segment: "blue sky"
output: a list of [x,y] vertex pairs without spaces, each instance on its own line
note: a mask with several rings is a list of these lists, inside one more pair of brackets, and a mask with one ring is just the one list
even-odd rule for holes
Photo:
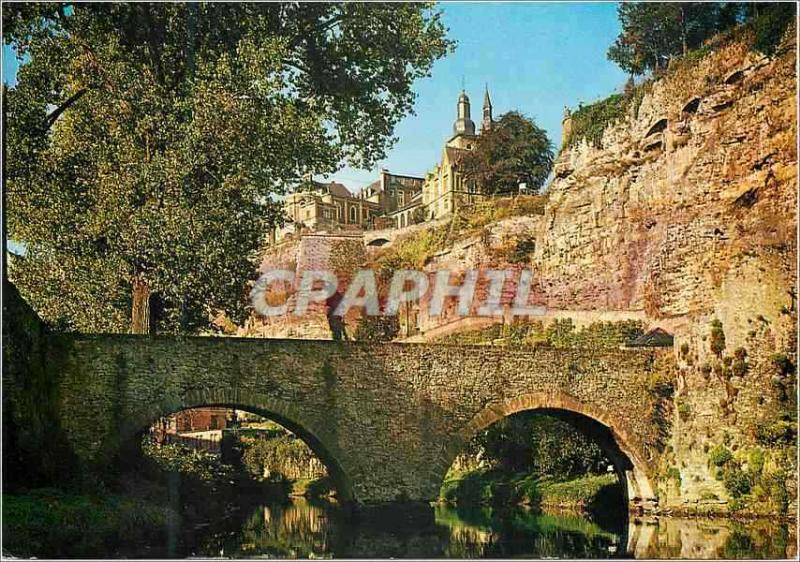
[[[455,53],[434,63],[431,77],[417,82],[414,88],[417,95],[414,115],[407,116],[394,131],[399,140],[385,158],[371,170],[345,169],[331,176],[356,191],[376,179],[378,169],[385,167],[394,173],[421,176],[439,161],[443,144],[451,134],[462,77],[472,104],[472,119],[479,123],[484,87],[488,83],[496,116],[510,110],[518,110],[531,117],[546,130],[557,150],[560,138],[561,122],[564,106],[576,107],[579,102],[589,102],[606,96],[624,85],[627,76],[606,58],[606,50],[619,32],[615,3],[559,3],[537,2],[477,3],[444,2],[439,5],[450,37],[458,42]],[[9,80],[16,71],[16,61],[8,48],[3,46],[3,80]]]
[[495,117],[509,110],[518,110],[531,117],[546,130],[557,151],[561,133],[561,121],[565,104],[572,107],[604,97],[623,86],[628,76],[606,58],[606,51],[619,32],[615,3],[560,3],[538,2],[470,3],[443,2],[440,6],[450,37],[459,42],[455,52],[434,64],[430,78],[420,80],[415,86],[417,97],[414,115],[406,117],[396,128],[397,142],[384,161],[379,163],[373,171],[345,169],[333,176],[349,187],[357,189],[374,180],[381,166],[395,173],[422,176],[439,161],[444,142],[450,137],[463,77],[472,107],[472,119],[479,124],[485,84],[489,86]]

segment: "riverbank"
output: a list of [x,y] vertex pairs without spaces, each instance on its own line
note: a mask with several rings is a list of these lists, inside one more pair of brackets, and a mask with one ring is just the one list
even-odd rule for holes
[[448,475],[441,489],[440,498],[443,502],[462,505],[522,505],[545,508],[568,508],[580,510],[592,510],[600,506],[624,505],[622,488],[615,474],[589,475],[565,481],[561,481],[533,476],[507,474],[499,471],[480,469],[471,471],[455,472]]
[[[169,507],[142,498],[116,495],[91,496],[72,493],[53,488],[29,490],[23,494],[3,494],[3,554],[19,557],[68,557],[75,558],[105,556],[124,556],[128,553],[141,552],[142,544],[167,544],[180,523],[180,515]],[[153,552],[154,556],[168,554],[164,552]]]

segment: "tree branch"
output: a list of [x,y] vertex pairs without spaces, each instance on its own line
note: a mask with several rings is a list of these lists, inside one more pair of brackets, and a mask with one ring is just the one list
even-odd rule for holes
[[63,112],[76,103],[81,97],[87,93],[88,89],[84,88],[74,94],[47,116],[45,121],[46,129],[49,129]]

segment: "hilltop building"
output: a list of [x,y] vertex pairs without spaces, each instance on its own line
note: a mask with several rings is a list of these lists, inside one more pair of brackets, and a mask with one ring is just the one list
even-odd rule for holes
[[[426,175],[422,191],[422,202],[425,220],[435,220],[451,215],[461,206],[475,202],[484,196],[474,183],[466,180],[461,172],[460,161],[466,153],[474,148],[477,138],[475,125],[470,116],[470,101],[465,91],[462,90],[457,102],[457,118],[453,126],[453,136],[446,142],[440,163]],[[484,98],[481,133],[490,130],[492,126],[492,106],[487,86]]]
[[358,230],[374,228],[401,228],[410,224],[409,214],[414,205],[414,201],[421,198],[423,178],[393,174],[384,169],[380,174],[380,178],[355,195],[344,185],[335,181],[324,183],[307,178],[296,191],[285,198],[284,207],[287,224],[282,229],[278,229],[276,238],[280,239],[291,233],[304,230],[317,231]]
[[394,174],[385,169],[381,170],[380,177],[357,194],[352,193],[345,185],[334,181],[326,183],[307,178],[296,191],[285,198],[284,204],[287,226],[276,230],[275,240],[280,240],[289,234],[304,231],[333,231],[393,228],[403,228],[423,221],[434,220],[449,216],[461,206],[472,203],[484,197],[477,187],[463,178],[460,168],[460,162],[464,154],[473,149],[480,134],[493,128],[492,106],[487,86],[484,98],[480,133],[476,133],[476,126],[470,115],[470,101],[465,91],[460,93],[457,104],[457,117],[453,126],[453,135],[445,142],[440,163],[423,178]]

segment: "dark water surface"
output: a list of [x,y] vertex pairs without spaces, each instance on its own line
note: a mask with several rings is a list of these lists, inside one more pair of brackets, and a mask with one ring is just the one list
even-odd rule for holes
[[519,508],[500,511],[489,509],[466,509],[440,505],[411,511],[401,507],[353,515],[335,504],[297,499],[289,502],[260,505],[217,528],[206,527],[184,531],[185,551],[173,554],[202,557],[359,558],[615,558],[619,557],[712,559],[717,558],[785,558],[795,556],[794,537],[789,536],[788,525],[769,520],[740,522],[727,519],[606,517],[599,521],[578,513],[537,513]]

